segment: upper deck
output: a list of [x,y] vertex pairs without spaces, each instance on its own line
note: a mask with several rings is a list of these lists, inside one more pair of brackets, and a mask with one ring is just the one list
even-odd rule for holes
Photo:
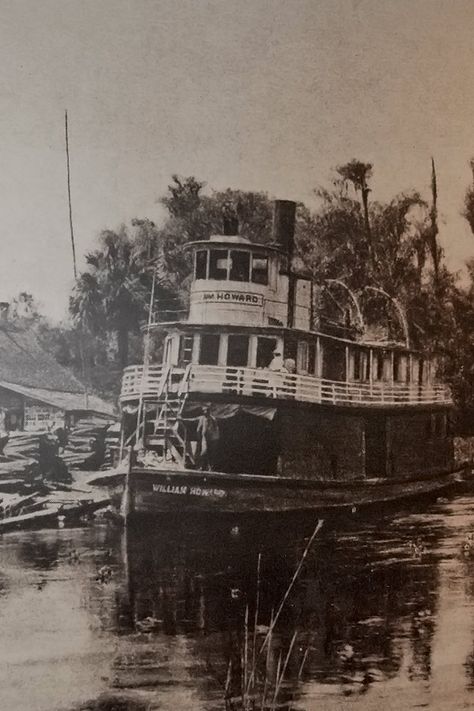
[[[375,343],[355,297],[345,286],[355,304],[355,330],[351,314],[343,310],[343,321],[337,334],[320,332],[313,282],[292,272],[295,204],[280,200],[276,205],[272,244],[255,244],[235,233],[214,236],[209,239],[187,244],[194,254],[194,273],[191,281],[189,313],[174,312],[161,303],[161,315],[151,320],[147,350],[148,366],[132,366],[124,372],[121,400],[124,404],[140,398],[155,400],[161,398],[165,381],[183,393],[280,400],[292,400],[296,402],[360,407],[447,406],[452,402],[448,388],[437,383],[434,364],[410,348],[407,323],[399,303],[379,288],[367,287],[387,298],[396,308],[401,323],[404,343],[396,342],[391,332]],[[163,365],[154,364],[160,358]]]
[[313,376],[275,372],[264,369],[191,364],[185,368],[159,365],[149,366],[130,366],[124,372],[120,399],[122,404],[142,399],[148,401],[160,401],[166,386],[178,395],[197,393],[206,396],[242,397],[256,399],[267,398],[273,401],[289,401],[336,406],[372,408],[376,407],[433,406],[451,406],[450,390],[444,385],[424,384],[341,382]]

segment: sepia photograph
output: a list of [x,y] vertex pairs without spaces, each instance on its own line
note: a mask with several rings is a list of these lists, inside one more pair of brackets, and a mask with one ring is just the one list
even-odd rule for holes
[[0,211],[2,255],[0,277],[0,711],[442,711],[474,708],[474,3],[465,0],[0,0]]

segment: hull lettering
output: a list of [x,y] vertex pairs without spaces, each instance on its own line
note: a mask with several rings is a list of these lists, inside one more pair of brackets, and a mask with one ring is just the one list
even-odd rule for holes
[[181,496],[185,495],[205,497],[211,497],[222,498],[226,496],[226,492],[222,489],[205,487],[182,485],[160,484],[153,484],[153,492],[163,494],[168,494]]

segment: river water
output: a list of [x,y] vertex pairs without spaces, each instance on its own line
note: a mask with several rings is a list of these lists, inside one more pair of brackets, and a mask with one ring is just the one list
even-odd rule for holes
[[[206,520],[165,520],[152,529],[125,532],[110,523],[98,521],[86,528],[8,534],[0,538],[0,708],[10,711],[143,711],[147,709],[208,711],[225,708],[225,695],[235,697],[226,708],[238,708],[239,689],[251,687],[251,669],[255,668],[254,708],[269,707],[315,711],[474,708],[474,540],[474,494],[464,494],[425,505],[419,503],[406,510],[350,515],[323,523],[292,587],[291,582],[317,521],[312,517]],[[252,634],[258,590],[258,614],[254,666]],[[268,625],[289,592],[271,634]],[[275,697],[274,681],[279,670],[281,685]]]

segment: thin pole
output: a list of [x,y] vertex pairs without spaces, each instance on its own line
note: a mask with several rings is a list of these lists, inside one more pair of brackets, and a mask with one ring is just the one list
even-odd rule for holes
[[69,139],[68,138],[68,117],[67,110],[65,110],[65,139],[66,155],[67,177],[68,203],[69,213],[69,219],[71,243],[72,250],[74,278],[76,282],[78,275],[77,272],[77,264],[76,255],[74,234],[72,214],[71,186],[70,171]]
[[[74,280],[77,286],[78,276],[76,255],[74,234],[72,212],[71,186],[70,165],[69,143],[68,126],[68,117],[67,110],[65,110],[65,142],[66,158],[67,180],[68,203],[69,217],[70,234],[72,251]],[[89,405],[88,392],[86,381],[86,366],[83,337],[83,327],[81,322],[79,326],[79,346],[82,376],[84,388],[84,397],[85,409],[87,410]]]
[[149,307],[148,320],[144,343],[144,355],[142,373],[140,384],[139,400],[137,412],[136,435],[135,439],[137,444],[140,432],[141,419],[142,417],[144,389],[148,373],[148,369],[150,352],[150,332],[153,314],[152,313],[154,301],[156,280],[156,270],[154,270],[152,284]]

